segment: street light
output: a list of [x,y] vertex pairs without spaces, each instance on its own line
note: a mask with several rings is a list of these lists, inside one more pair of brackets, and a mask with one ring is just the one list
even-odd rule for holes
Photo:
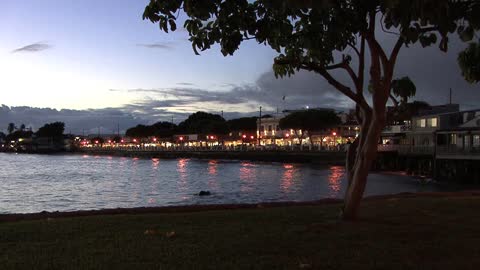
[[334,146],[336,146],[336,137],[337,133],[335,132],[332,133],[332,134],[334,137]]

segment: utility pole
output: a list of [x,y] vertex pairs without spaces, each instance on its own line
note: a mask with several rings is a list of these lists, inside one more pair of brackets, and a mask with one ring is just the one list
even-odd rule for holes
[[259,109],[259,119],[258,132],[258,136],[257,140],[258,142],[258,146],[260,146],[261,128],[260,130],[261,126],[262,112],[262,106],[260,106]]
[[221,116],[223,119],[223,109],[221,112]]
[[120,137],[120,126],[118,122],[117,125],[117,136]]
[[452,104],[452,88],[450,88],[449,99],[449,104]]

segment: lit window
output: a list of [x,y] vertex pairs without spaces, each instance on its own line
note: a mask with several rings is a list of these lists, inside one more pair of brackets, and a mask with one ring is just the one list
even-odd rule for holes
[[429,118],[427,122],[428,127],[437,127],[438,123],[437,122],[437,118]]
[[419,127],[426,127],[426,119],[420,119],[419,122]]

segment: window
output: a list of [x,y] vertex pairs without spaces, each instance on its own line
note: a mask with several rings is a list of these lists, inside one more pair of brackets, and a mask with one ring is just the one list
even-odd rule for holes
[[437,122],[437,118],[429,118],[427,122],[428,127],[437,127],[438,123]]
[[465,148],[469,148],[470,146],[470,135],[465,135],[464,138],[464,146]]
[[450,136],[449,141],[451,145],[456,145],[457,143],[457,138],[456,134],[450,134],[449,136],[449,138]]
[[474,135],[473,138],[473,147],[480,147],[480,135]]
[[276,127],[277,132],[278,131],[280,131],[280,128],[278,124]]
[[272,130],[272,125],[269,125],[268,127],[268,131],[271,132]]
[[419,127],[423,128],[426,127],[426,119],[417,119],[416,122],[416,126]]
[[262,125],[261,127],[260,125],[260,131],[264,131],[265,129],[266,128]]

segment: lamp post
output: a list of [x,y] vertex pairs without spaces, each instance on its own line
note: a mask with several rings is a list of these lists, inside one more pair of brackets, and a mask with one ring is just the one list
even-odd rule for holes
[[332,133],[332,134],[334,137],[334,148],[336,145],[336,137],[337,133],[335,132]]
[[260,106],[259,109],[259,119],[258,132],[258,136],[257,140],[258,146],[260,146],[260,142],[261,132],[260,128],[261,128],[262,111],[262,106]]

